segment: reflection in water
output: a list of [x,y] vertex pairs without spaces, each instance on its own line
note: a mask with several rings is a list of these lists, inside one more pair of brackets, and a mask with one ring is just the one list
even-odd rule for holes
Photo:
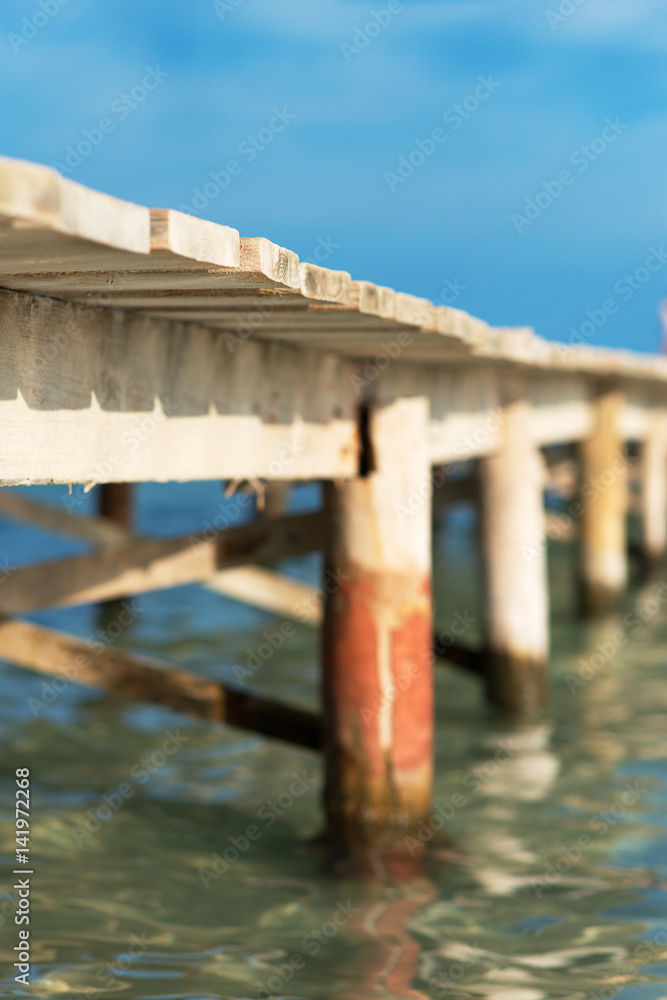
[[[115,997],[166,1000],[284,996],[317,1000],[387,998],[530,1000],[667,998],[667,824],[664,654],[667,620],[663,607],[648,615],[651,586],[635,595],[615,622],[583,627],[570,620],[566,550],[552,547],[556,628],[552,669],[553,697],[548,720],[512,727],[487,712],[474,678],[439,667],[437,769],[433,816],[422,833],[430,848],[426,877],[407,885],[362,883],[332,878],[319,853],[321,772],[317,755],[229,730],[214,729],[150,706],[129,705],[70,684],[46,705],[44,679],[12,668],[3,670],[0,712],[4,790],[11,795],[13,769],[30,766],[33,780],[33,995],[44,1000]],[[140,612],[117,642],[228,680],[276,620],[193,587],[139,599]],[[317,700],[316,637],[301,626],[291,641],[253,675],[253,684],[267,694],[312,708]],[[143,490],[140,505],[143,531],[189,532],[220,502],[217,484]],[[461,524],[447,547],[450,565],[456,561],[456,589],[437,580],[438,616],[446,623],[457,610],[476,615],[476,592]],[[0,522],[0,550],[11,562],[64,553],[64,543]],[[0,905],[0,957],[4,960],[1,996],[26,995],[8,976],[14,937],[11,879],[4,876],[5,908]],[[71,831],[128,780],[134,793],[79,844]],[[40,614],[39,621],[88,636],[100,627],[91,609]],[[169,729],[188,738],[141,782],[141,760],[160,749]],[[5,811],[1,831],[4,861],[11,860],[14,827]],[[314,580],[317,560],[302,560],[290,568]],[[295,774],[303,777],[304,795],[287,795]]]

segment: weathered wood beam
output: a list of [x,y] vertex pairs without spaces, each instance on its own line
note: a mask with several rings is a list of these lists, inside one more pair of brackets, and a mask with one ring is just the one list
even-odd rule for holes
[[207,581],[222,567],[241,565],[255,559],[268,562],[316,550],[321,546],[325,522],[321,512],[273,519],[259,519],[247,525],[217,533],[212,537],[194,536],[163,540],[136,540],[102,548],[86,555],[16,569],[5,581],[0,591],[0,612],[6,614],[22,613],[39,608],[92,603],[188,583]]
[[109,520],[93,517],[83,517],[44,503],[34,501],[28,497],[0,488],[0,515],[23,522],[48,531],[65,535],[98,545],[116,544],[128,540],[128,533],[123,527]]
[[[330,518],[326,567],[329,582],[322,634],[323,690],[326,772],[325,803],[330,831],[339,847],[348,853],[386,848],[407,855],[404,838],[428,816],[431,801],[433,732],[432,622],[431,593],[431,513],[428,489],[431,475],[426,444],[427,400],[415,398],[372,409],[368,429],[368,475],[350,483],[327,483],[326,505]],[[427,499],[412,502],[422,489]]]
[[592,433],[580,446],[581,468],[581,500],[582,510],[580,540],[581,605],[584,615],[593,616],[607,613],[617,605],[626,586],[628,575],[626,532],[627,486],[627,462],[620,430],[620,418],[624,405],[624,394],[619,388],[602,386],[596,400],[596,419]]
[[221,571],[204,584],[205,588],[231,598],[317,627],[322,621],[322,603],[318,598],[318,592],[316,588],[261,566],[250,565]]
[[488,662],[488,656],[484,651],[456,644],[443,644],[436,635],[434,642],[434,654],[437,658],[445,661],[465,671],[481,677],[486,677]]
[[[322,616],[322,601],[316,588],[262,566],[246,565],[219,571],[209,579],[201,582],[204,588],[239,601],[316,626],[320,624]],[[0,515],[15,519],[59,533],[100,545],[116,544],[140,538],[112,521],[99,517],[86,517],[69,513],[0,488]]]
[[511,712],[529,712],[540,708],[547,699],[546,665],[548,656],[548,592],[544,527],[542,458],[531,436],[532,407],[525,393],[525,381],[519,373],[507,372],[504,386],[505,398],[500,419],[502,444],[497,453],[480,460],[481,504],[481,561],[483,569],[485,622],[488,665],[486,674],[488,698],[494,703]]
[[169,664],[109,647],[105,647],[27,622],[0,618],[0,658],[25,668],[72,682],[99,687],[124,698],[148,701],[207,720],[236,726],[313,749],[320,747],[320,718],[314,714],[245,692],[229,688],[217,681],[173,667]]
[[0,289],[0,422],[4,428],[0,483],[92,483],[219,479],[259,479],[302,480],[355,475],[358,462],[357,396],[352,380],[360,365],[330,354],[259,341],[250,327],[233,336],[199,326],[170,322]]

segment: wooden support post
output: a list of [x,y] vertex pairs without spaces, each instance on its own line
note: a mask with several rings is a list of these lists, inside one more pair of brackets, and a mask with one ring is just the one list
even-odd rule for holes
[[329,829],[337,845],[352,859],[383,857],[412,862],[421,845],[413,838],[420,822],[428,818],[432,780],[433,711],[431,573],[431,475],[427,451],[427,400],[404,398],[373,411],[364,432],[366,451],[361,467],[369,471],[358,480],[328,484],[325,496],[330,523],[324,588],[327,592],[323,632],[323,687],[326,769],[325,803]]
[[531,712],[543,705],[547,697],[546,665],[548,654],[548,592],[544,530],[543,488],[544,472],[539,450],[531,438],[531,404],[526,397],[523,376],[508,372],[502,384],[504,393],[500,432],[501,442],[497,452],[480,460],[480,536],[487,660],[487,695],[492,702],[511,712]]
[[617,389],[604,387],[599,393],[594,403],[595,411],[593,431],[590,437],[581,444],[581,503],[582,507],[580,549],[581,593],[581,609],[584,616],[596,616],[608,613],[616,607],[627,583],[628,569],[626,531],[627,489],[627,463],[619,427],[619,418],[624,402],[623,393]]
[[133,485],[128,483],[109,483],[100,485],[100,493],[99,512],[100,516],[113,522],[128,530],[132,530],[133,518]]
[[641,499],[642,557],[644,575],[649,578],[656,572],[664,557],[667,546],[667,411],[657,408],[652,415],[649,433],[642,445],[641,464]]
[[290,483],[285,481],[276,481],[266,483],[264,489],[264,507],[262,512],[265,517],[276,517],[288,513],[290,497]]
[[[108,483],[100,485],[100,494],[99,511],[100,517],[130,532],[133,526],[133,485],[128,483]],[[101,603],[98,608],[99,622],[102,628],[106,628],[119,612],[122,604],[122,596],[110,601]]]

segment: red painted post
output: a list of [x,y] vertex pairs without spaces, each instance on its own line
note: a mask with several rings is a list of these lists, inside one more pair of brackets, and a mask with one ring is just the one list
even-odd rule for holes
[[347,856],[393,858],[398,864],[415,862],[415,834],[430,812],[432,778],[433,716],[431,568],[431,474],[427,450],[427,401],[418,398],[397,401],[373,412],[369,427],[373,472],[354,481],[330,483],[327,493],[330,527],[325,584],[327,592],[323,632],[323,688],[326,776],[325,800],[329,831]]

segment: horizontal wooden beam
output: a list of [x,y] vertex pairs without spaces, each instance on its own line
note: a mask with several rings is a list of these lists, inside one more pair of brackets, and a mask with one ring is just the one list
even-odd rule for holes
[[190,324],[172,322],[0,289],[0,424],[3,428],[0,485],[27,483],[83,483],[249,479],[305,480],[356,476],[358,465],[358,398],[352,378],[360,364],[317,350],[310,351],[258,340],[253,326],[242,325],[229,334]]
[[[0,289],[0,425],[4,426],[0,484],[63,482],[86,483],[258,478],[280,480],[351,479],[358,475],[360,444],[358,419],[360,404],[371,399],[378,407],[398,398],[424,396],[429,402],[429,460],[436,465],[494,454],[503,431],[498,422],[500,388],[511,366],[508,359],[461,358],[439,333],[441,364],[418,362],[406,350],[424,334],[385,331],[375,347],[364,340],[363,332],[333,333],[336,350],[321,341],[305,320],[304,337],[296,347],[274,341],[269,322],[274,306],[257,306],[247,322],[237,317],[226,330],[153,318],[136,312],[97,308]],[[537,446],[583,440],[591,433],[591,404],[597,375],[567,370],[543,371],[526,368],[526,384],[533,407],[531,433]],[[628,378],[627,404],[619,420],[626,438],[643,439],[661,386],[651,384]],[[367,353],[367,360],[342,355]],[[412,338],[404,349],[398,337]],[[312,308],[313,325],[320,308]]]
[[0,619],[0,658],[25,668],[80,684],[97,686],[124,698],[149,701],[206,720],[235,726],[312,749],[320,747],[320,718],[312,713],[251,694],[229,688],[217,681],[173,667],[166,663],[110,647],[100,648],[81,639],[23,621]]
[[322,604],[317,599],[317,589],[285,575],[260,566],[250,565],[221,571],[203,585],[207,589],[250,605],[315,626],[320,624],[322,616]]
[[443,660],[466,671],[481,677],[486,676],[486,655],[484,651],[456,644],[445,645],[437,634],[434,639],[434,654],[437,659]]
[[96,517],[86,517],[71,513],[63,509],[35,501],[26,496],[0,488],[0,515],[9,518],[20,521],[45,530],[64,535],[97,545],[115,544],[128,540],[128,533],[126,529],[108,518]]
[[[201,584],[204,588],[239,601],[316,626],[321,622],[321,604],[317,599],[316,588],[262,566],[246,565],[220,571]],[[19,494],[0,489],[0,515],[95,544],[106,545],[141,539],[122,526],[104,517],[76,515],[49,505],[37,502]]]
[[326,528],[324,514],[318,513],[257,520],[244,526],[217,533],[210,538],[195,535],[164,540],[137,539],[103,548],[81,556],[28,566],[14,570],[0,588],[0,613],[9,614],[23,613],[39,608],[93,603],[184,584],[208,581],[222,568],[242,565],[253,560],[270,562],[316,550],[321,546]]

